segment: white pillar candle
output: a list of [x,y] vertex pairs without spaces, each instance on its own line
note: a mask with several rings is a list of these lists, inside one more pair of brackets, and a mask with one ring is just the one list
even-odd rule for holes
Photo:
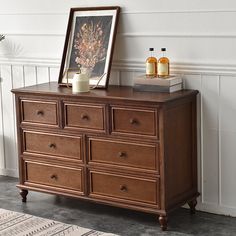
[[88,92],[89,90],[89,79],[87,75],[87,74],[76,73],[73,78],[72,83],[72,91],[73,93]]

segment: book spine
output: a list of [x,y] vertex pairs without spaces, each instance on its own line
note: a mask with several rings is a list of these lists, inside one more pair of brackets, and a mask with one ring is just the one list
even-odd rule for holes
[[134,84],[142,84],[151,85],[168,86],[172,86],[176,84],[182,83],[182,78],[176,78],[171,80],[165,79],[159,79],[155,78],[151,79],[143,78],[137,78],[135,79],[134,80]]
[[166,92],[170,93],[176,91],[178,91],[182,89],[182,83],[179,83],[179,84],[172,86],[163,86],[155,85],[139,84],[135,84],[133,87],[135,91],[139,91],[156,92]]

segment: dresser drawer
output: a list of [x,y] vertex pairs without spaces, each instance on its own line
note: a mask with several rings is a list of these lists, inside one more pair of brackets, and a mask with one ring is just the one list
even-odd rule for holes
[[43,124],[48,125],[57,125],[58,127],[58,121],[57,102],[51,101],[22,100],[21,102],[22,112],[22,122],[33,123]]
[[145,169],[154,170],[158,170],[158,153],[156,145],[152,144],[140,144],[142,143],[137,144],[132,142],[123,142],[114,140],[110,140],[93,138],[89,138],[89,162],[94,163],[99,163],[108,164],[138,168]]
[[65,103],[64,105],[65,117],[65,125],[66,127],[75,128],[85,129],[100,130],[104,130],[104,106],[100,105],[96,105],[78,104],[69,104]]
[[113,198],[119,200],[119,199],[123,200],[136,202],[157,205],[159,205],[159,181],[154,179],[152,180],[143,178],[112,174],[107,173],[103,173],[95,171],[90,171],[91,196],[100,198],[107,197]]
[[50,164],[45,164],[30,162],[26,162],[26,181],[29,183],[33,183],[51,186],[55,187],[59,187],[63,188],[76,190],[78,191],[82,191],[82,187],[83,171],[81,168],[79,169],[67,167],[48,165]]
[[157,136],[157,115],[155,110],[137,109],[126,108],[118,107],[112,107],[112,132],[116,133],[116,132],[120,133],[137,134],[142,135]]
[[34,153],[50,155],[57,156],[65,157],[69,158],[82,159],[81,154],[81,137],[69,136],[53,134],[49,134],[45,133],[29,131],[24,131],[23,136],[24,134],[24,153]]

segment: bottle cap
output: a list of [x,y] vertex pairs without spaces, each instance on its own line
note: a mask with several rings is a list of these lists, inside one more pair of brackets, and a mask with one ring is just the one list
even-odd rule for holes
[[166,48],[161,48],[161,51],[166,51]]
[[154,51],[154,48],[149,48],[149,51]]

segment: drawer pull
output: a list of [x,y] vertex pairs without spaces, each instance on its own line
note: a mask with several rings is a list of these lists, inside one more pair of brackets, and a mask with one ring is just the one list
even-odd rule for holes
[[85,120],[89,120],[89,116],[86,114],[81,114],[81,119]]
[[124,152],[118,152],[118,157],[124,157],[122,158],[126,157],[126,153]]
[[58,178],[56,174],[53,174],[49,177],[52,179],[57,180]]
[[132,125],[138,124],[138,120],[134,118],[131,118],[130,120],[130,124],[134,124]]
[[124,192],[127,192],[127,187],[124,185],[120,185],[120,190]]
[[51,143],[47,146],[50,148],[51,148],[55,149],[56,147],[57,146],[53,143]]
[[38,110],[37,113],[37,115],[43,116],[44,114],[45,113],[41,110]]

